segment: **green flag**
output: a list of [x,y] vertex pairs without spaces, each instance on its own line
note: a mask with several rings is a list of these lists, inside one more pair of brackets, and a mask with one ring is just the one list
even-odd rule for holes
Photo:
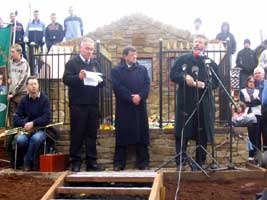
[[4,127],[6,126],[7,106],[7,68],[8,64],[10,47],[11,28],[9,25],[8,27],[2,28],[0,28],[0,127]]

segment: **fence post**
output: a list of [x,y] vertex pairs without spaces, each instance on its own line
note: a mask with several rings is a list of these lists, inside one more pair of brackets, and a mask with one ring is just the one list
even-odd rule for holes
[[[100,117],[100,121],[101,125],[103,122],[103,118],[105,114],[104,111],[104,88],[102,88],[101,87],[99,96],[100,98],[100,104],[99,102],[101,116]],[[100,68],[100,72],[102,73],[104,72],[103,67],[101,61],[100,43],[100,40],[97,40],[96,43],[96,58]]]
[[159,79],[159,127],[162,128],[162,68],[163,62],[162,64],[163,51],[162,53],[163,49],[163,41],[161,38],[159,41],[159,49],[160,47],[159,52],[159,76],[160,74]]
[[34,45],[31,44],[27,47],[29,47],[29,60],[30,70],[30,74],[33,75],[35,74],[35,66],[34,59],[35,61],[34,52]]

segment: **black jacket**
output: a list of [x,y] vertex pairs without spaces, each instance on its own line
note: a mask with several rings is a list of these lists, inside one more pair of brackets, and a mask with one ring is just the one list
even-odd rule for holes
[[236,66],[241,68],[241,70],[245,72],[247,74],[253,74],[254,68],[258,65],[258,61],[257,56],[255,52],[249,48],[245,48],[238,52],[236,60]]
[[[24,29],[22,24],[18,22],[16,22],[16,32],[15,39],[15,43],[22,44],[24,43]],[[12,34],[11,39],[11,43],[13,42],[14,30],[14,23],[12,23],[11,26],[11,30]]]
[[91,59],[89,65],[84,63],[80,56],[77,56],[67,62],[65,66],[65,71],[63,77],[63,82],[68,86],[69,98],[69,104],[72,105],[90,105],[98,107],[99,99],[99,88],[103,86],[103,83],[95,87],[93,86],[85,86],[82,80],[79,79],[79,73],[82,69],[87,71],[100,72],[99,66],[98,62],[94,59]]
[[50,47],[54,44],[58,43],[62,41],[64,37],[64,33],[62,25],[58,23],[54,23],[49,24],[46,28],[45,33],[46,46],[47,44],[48,49],[50,49]]
[[13,118],[14,126],[17,127],[24,127],[25,123],[33,121],[34,126],[44,126],[48,124],[49,124],[51,115],[50,105],[49,102],[48,97],[41,93],[40,97],[34,100],[27,95],[23,97],[21,101],[18,106]]

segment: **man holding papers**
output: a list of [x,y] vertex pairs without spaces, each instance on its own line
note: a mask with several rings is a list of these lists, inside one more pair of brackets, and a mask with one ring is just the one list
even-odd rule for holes
[[70,155],[72,167],[72,171],[79,172],[82,164],[82,152],[83,142],[86,146],[86,171],[99,171],[103,170],[103,167],[97,164],[96,140],[99,116],[99,88],[103,86],[103,80],[99,71],[99,66],[97,61],[93,59],[94,45],[94,41],[88,37],[81,40],[80,50],[80,54],[67,62],[65,66],[65,71],[63,77],[63,82],[68,86],[70,113],[71,130],[70,143]]

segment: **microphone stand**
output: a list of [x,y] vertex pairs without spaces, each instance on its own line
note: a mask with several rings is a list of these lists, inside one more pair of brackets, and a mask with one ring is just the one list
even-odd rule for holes
[[[216,73],[212,67],[210,67],[210,63],[206,62],[205,64],[208,69],[216,78],[219,83],[219,84],[223,89],[223,90],[228,98],[229,102],[230,101],[229,105],[230,109],[228,120],[229,126],[229,135],[230,133],[229,142],[229,163],[227,167],[225,168],[221,168],[222,170],[225,169],[231,170],[238,169],[242,169],[236,167],[233,162],[233,132],[232,115],[232,106],[237,107],[233,99],[225,87],[221,80]],[[221,170],[219,169],[211,169],[214,170]]]
[[[198,75],[198,71],[196,71],[196,95],[198,100],[199,100],[196,105],[197,119],[197,129],[198,145],[196,145],[196,152],[199,151],[197,154],[199,161],[203,162],[202,161],[202,154],[204,153],[210,157],[211,157],[212,162],[210,165],[210,169],[216,169],[219,167],[219,163],[215,158],[214,152],[215,154],[214,143],[214,139],[212,133],[210,133],[211,145],[212,151],[210,156],[210,154],[207,150],[207,149],[202,146],[201,143],[201,136],[200,117],[200,111],[199,107],[201,102],[199,99],[199,86]],[[210,95],[210,89],[209,91],[211,77],[209,77],[209,73],[207,71],[207,75],[208,79],[206,87],[202,95],[204,96],[207,92],[209,97]],[[208,106],[209,104],[210,106],[209,98],[208,96]],[[210,113],[208,110],[208,115],[210,115]],[[205,65],[207,64],[205,63],[204,63]],[[208,137],[207,134],[206,137]],[[200,152],[203,151],[205,152]],[[208,108],[209,110],[209,107]],[[198,149],[199,148],[201,149]]]

